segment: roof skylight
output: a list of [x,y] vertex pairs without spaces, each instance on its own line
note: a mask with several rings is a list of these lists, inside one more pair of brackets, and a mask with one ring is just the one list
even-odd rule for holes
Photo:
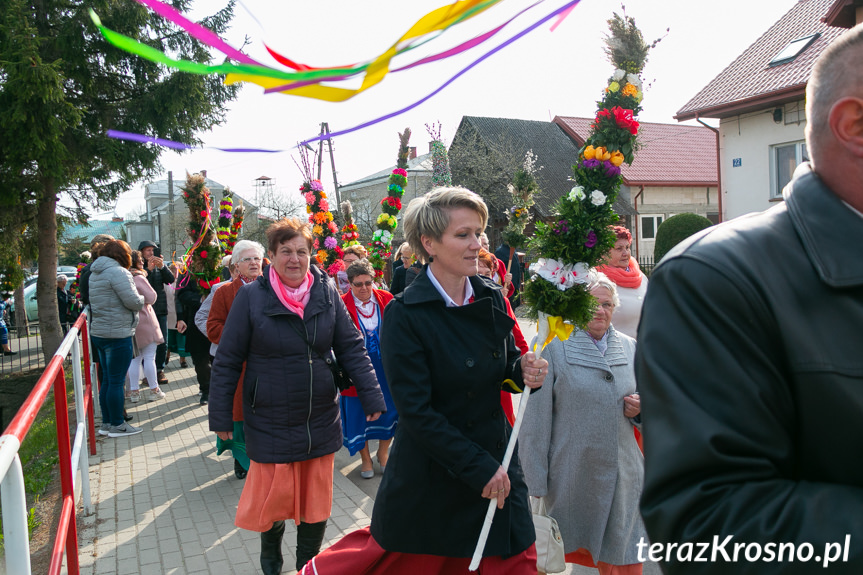
[[774,66],[791,62],[820,36],[819,32],[811,35],[796,39],[790,42],[769,62],[768,66]]

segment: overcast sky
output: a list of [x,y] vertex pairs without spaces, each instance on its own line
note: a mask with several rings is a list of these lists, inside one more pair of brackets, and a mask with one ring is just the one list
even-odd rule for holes
[[[622,7],[618,1],[583,0],[553,33],[544,25],[478,65],[433,98],[408,113],[332,141],[338,180],[342,186],[395,164],[398,144],[397,133],[409,126],[412,131],[411,145],[426,154],[429,138],[424,124],[440,122],[445,143],[450,143],[463,115],[549,121],[554,115],[591,117],[612,68],[604,56],[602,39],[607,30],[606,20]],[[643,75],[646,88],[641,121],[674,123],[673,114],[794,5],[795,0],[726,0],[720,3],[685,0],[633,0],[626,3],[626,12],[634,17],[647,42],[669,33],[651,54]],[[328,122],[331,131],[343,130],[406,106],[430,93],[472,61],[563,4],[566,0],[547,0],[517,19],[485,44],[459,56],[387,76],[384,81],[345,103],[330,103],[279,94],[263,95],[263,88],[247,83],[236,101],[231,103],[225,124],[200,136],[207,146],[287,149],[319,132],[321,122]],[[244,51],[262,62],[278,66],[263,48],[264,41],[289,58],[314,66],[342,65],[372,58],[384,51],[422,15],[443,4],[446,0],[303,0],[239,0],[227,42],[239,48],[245,35],[251,42]],[[163,179],[171,169],[174,179],[184,179],[186,172],[208,171],[208,177],[255,201],[254,179],[264,175],[274,178],[277,192],[294,196],[302,179],[293,161],[297,151],[277,154],[233,154],[204,149],[180,154],[167,150],[162,154]],[[392,61],[394,68],[454,46],[496,26],[533,2],[526,0],[506,0],[469,21],[451,29],[437,39]],[[143,209],[143,183],[121,196],[115,208],[120,216]],[[190,17],[197,19],[221,7],[221,0],[198,0]],[[322,180],[327,191],[333,189],[332,170],[325,152]]]

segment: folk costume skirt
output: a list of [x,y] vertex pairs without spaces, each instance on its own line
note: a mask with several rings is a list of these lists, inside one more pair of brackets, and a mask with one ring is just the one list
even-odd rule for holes
[[239,502],[235,523],[239,528],[260,532],[268,531],[277,520],[293,520],[298,526],[301,521],[308,523],[316,523],[327,520],[331,514],[333,493],[334,453],[314,459],[289,463],[259,463],[252,460]]
[[369,439],[386,440],[393,439],[398,423],[398,415],[388,386],[381,359],[380,347],[377,330],[371,330],[363,329],[365,340],[365,344],[384,398],[387,411],[380,416],[378,420],[368,423],[359,398],[342,395],[339,399],[342,419],[343,444],[353,456],[366,445]]
[[[389,552],[380,547],[371,535],[369,528],[363,528],[347,535],[307,563],[297,575],[389,575],[405,573],[412,575],[467,575],[471,573],[468,569],[471,559],[445,557],[432,555]],[[533,575],[537,574],[535,545],[531,545],[528,549],[517,555],[504,559],[500,557],[483,557],[478,570],[479,575]]]

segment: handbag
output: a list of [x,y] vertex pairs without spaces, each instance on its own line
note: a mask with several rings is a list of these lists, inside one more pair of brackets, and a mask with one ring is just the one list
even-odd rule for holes
[[564,572],[566,568],[564,556],[564,545],[556,520],[547,514],[544,498],[531,498],[532,517],[536,533],[537,570],[541,573],[551,574]]
[[340,392],[343,392],[354,387],[354,385],[350,377],[344,369],[339,364],[332,349],[330,349],[328,354],[324,358],[333,375],[334,381]]

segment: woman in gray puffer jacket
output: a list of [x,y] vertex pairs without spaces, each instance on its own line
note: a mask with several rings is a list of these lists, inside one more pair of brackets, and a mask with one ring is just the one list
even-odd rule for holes
[[133,356],[132,337],[138,322],[138,312],[144,305],[144,298],[138,293],[129,269],[131,265],[131,249],[123,240],[114,240],[106,243],[100,252],[100,257],[92,264],[89,282],[89,295],[91,312],[90,333],[95,355],[102,368],[103,379],[100,389],[100,402],[102,413],[102,424],[98,434],[118,437],[140,433],[142,429],[134,427],[124,421],[123,412],[125,378]]

